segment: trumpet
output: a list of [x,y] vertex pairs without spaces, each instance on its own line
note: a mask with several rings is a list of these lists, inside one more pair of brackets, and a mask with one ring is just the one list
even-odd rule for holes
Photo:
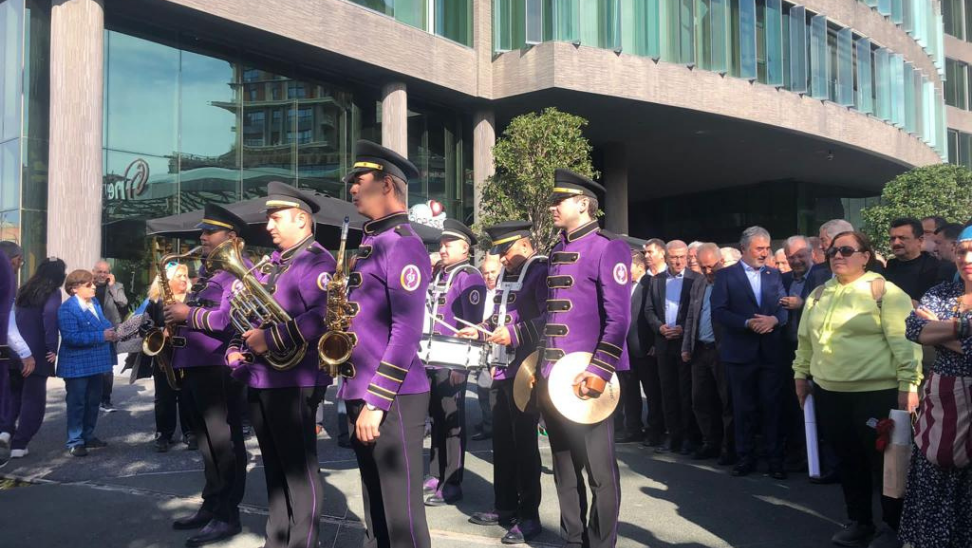
[[[180,390],[181,386],[172,365],[172,356],[171,335],[175,329],[175,324],[166,322],[162,328],[156,327],[149,331],[144,338],[142,348],[144,354],[154,358],[157,366],[165,375],[167,383],[174,390]],[[162,257],[159,262],[159,286],[163,306],[174,304],[176,300],[170,287],[166,269],[167,265],[176,260],[197,256],[202,246],[194,248],[185,254],[169,254]]]
[[[230,318],[233,325],[241,334],[252,329],[260,329],[267,325],[291,322],[292,318],[255,277],[252,272],[262,266],[265,260],[248,269],[243,260],[242,249],[245,242],[240,238],[234,238],[226,241],[215,248],[206,259],[206,267],[210,272],[221,269],[232,275],[241,283],[241,287],[233,293],[230,303]],[[304,342],[295,349],[278,352],[268,352],[265,356],[266,361],[276,370],[283,371],[291,369],[305,357],[308,343]]]
[[351,308],[347,300],[346,277],[344,270],[344,259],[349,223],[349,218],[345,217],[342,227],[341,237],[335,273],[327,285],[327,307],[325,320],[328,330],[320,339],[318,345],[318,355],[320,362],[320,369],[326,369],[330,377],[336,377],[338,373],[338,367],[349,359],[353,351],[354,343],[351,335],[347,333],[351,319],[350,314]]

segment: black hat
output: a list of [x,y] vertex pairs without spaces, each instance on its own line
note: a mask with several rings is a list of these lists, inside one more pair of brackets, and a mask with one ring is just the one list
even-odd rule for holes
[[597,199],[598,194],[604,195],[606,191],[603,186],[586,177],[565,169],[555,169],[555,175],[554,188],[548,199],[552,203],[557,203],[569,197],[578,196],[586,196]]
[[278,181],[273,181],[268,184],[268,193],[266,201],[266,211],[281,209],[297,208],[312,213],[316,213],[320,210],[320,206],[313,196],[294,187]]
[[439,240],[465,240],[470,246],[474,246],[478,241],[474,232],[462,223],[452,219],[447,219],[443,221],[443,229]]
[[223,230],[231,230],[236,232],[239,237],[243,235],[248,224],[238,216],[220,205],[212,203],[206,203],[202,220],[195,227],[204,230],[218,231]]
[[372,170],[396,176],[407,182],[418,178],[419,172],[415,165],[405,157],[389,149],[367,140],[360,140],[356,143],[355,152],[355,161],[352,167],[351,174],[355,175]]
[[489,253],[499,255],[503,254],[516,242],[521,239],[530,237],[533,224],[527,221],[508,221],[485,228],[492,242],[492,247]]

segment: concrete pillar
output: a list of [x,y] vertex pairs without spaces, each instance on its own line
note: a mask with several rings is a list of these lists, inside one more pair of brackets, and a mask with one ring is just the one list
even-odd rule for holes
[[494,115],[493,111],[479,111],[474,114],[473,137],[474,200],[474,223],[480,222],[482,213],[482,193],[486,180],[494,174],[495,170],[493,150],[496,140]]
[[485,99],[493,99],[493,70],[492,66],[493,48],[493,30],[492,1],[483,0],[474,2],[474,14],[473,21],[474,25],[473,40],[473,46],[476,51],[477,61],[477,80],[478,96]]
[[101,254],[103,175],[102,150],[103,114],[103,45],[104,23],[103,0],[54,0],[52,4],[50,70],[50,128],[47,245],[48,254],[63,259],[70,270],[78,268],[91,269]]
[[405,83],[396,82],[385,85],[382,90],[382,145],[404,156],[408,157],[408,129],[407,92]]
[[604,160],[605,160],[603,179],[607,194],[602,207],[605,213],[605,228],[609,231],[618,234],[628,234],[629,227],[628,216],[628,170],[626,145],[622,143],[610,143],[605,148]]

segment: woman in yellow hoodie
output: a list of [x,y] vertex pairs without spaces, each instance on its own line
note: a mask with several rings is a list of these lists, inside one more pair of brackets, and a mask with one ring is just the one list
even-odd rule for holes
[[875,449],[876,432],[873,421],[887,418],[892,408],[913,409],[918,405],[917,386],[920,380],[920,347],[906,339],[904,322],[913,309],[910,297],[899,288],[866,268],[875,255],[865,235],[855,232],[845,232],[836,236],[826,254],[835,277],[813,291],[807,300],[798,332],[798,347],[794,364],[797,395],[802,406],[811,389],[808,379],[813,378],[813,391],[823,436],[828,439],[839,459],[839,471],[850,523],[832,538],[833,543],[842,546],[900,546],[896,539],[902,501],[882,496],[882,518],[891,530],[877,536],[872,513],[873,485],[881,479],[883,455]]

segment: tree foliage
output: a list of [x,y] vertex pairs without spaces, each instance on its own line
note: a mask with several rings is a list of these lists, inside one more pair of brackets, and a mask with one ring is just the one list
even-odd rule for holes
[[895,219],[903,217],[911,217],[919,219],[928,216],[942,216],[950,222],[965,223],[972,215],[972,173],[964,167],[950,164],[938,164],[914,169],[900,175],[888,183],[883,189],[880,204],[866,208],[862,212],[864,223],[863,230],[871,240],[877,249],[885,253],[889,252],[888,231],[891,222]]
[[515,117],[494,146],[495,173],[484,185],[482,197],[482,224],[488,225],[511,220],[528,220],[534,224],[533,237],[539,251],[546,253],[556,243],[557,234],[549,214],[547,199],[552,190],[555,169],[564,168],[592,178],[597,176],[591,161],[591,146],[581,131],[588,123],[586,119],[550,107],[539,113],[529,113]]

